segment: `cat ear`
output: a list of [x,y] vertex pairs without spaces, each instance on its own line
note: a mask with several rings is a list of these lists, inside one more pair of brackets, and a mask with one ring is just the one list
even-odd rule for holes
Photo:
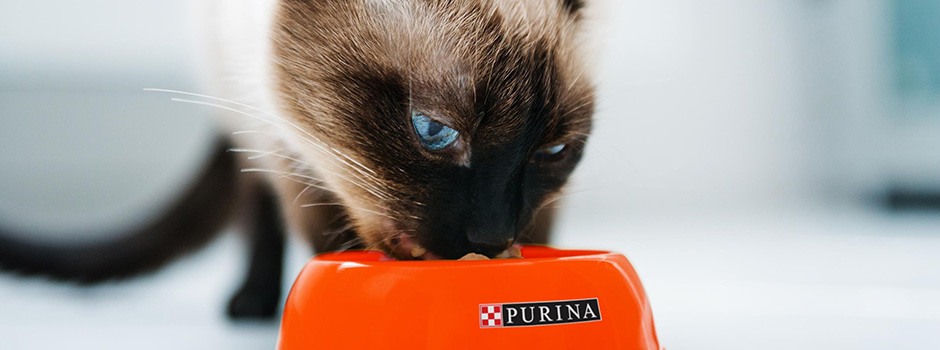
[[585,5],[585,0],[560,0],[563,8],[571,14],[577,14]]

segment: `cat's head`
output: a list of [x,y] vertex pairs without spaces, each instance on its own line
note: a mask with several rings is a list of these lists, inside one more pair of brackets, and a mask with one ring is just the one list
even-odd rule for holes
[[283,0],[272,34],[275,75],[274,87],[285,115],[299,130],[290,134],[301,155],[312,162],[335,194],[344,202],[356,229],[369,246],[379,248],[400,259],[411,258],[410,251],[428,250],[427,257],[457,258],[472,251],[492,256],[508,248],[531,224],[537,210],[559,192],[580,159],[591,127],[593,92],[580,61],[578,38],[581,2],[569,0],[383,0],[317,1]]

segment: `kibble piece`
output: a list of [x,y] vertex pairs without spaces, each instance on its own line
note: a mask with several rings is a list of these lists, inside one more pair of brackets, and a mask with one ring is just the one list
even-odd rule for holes
[[501,259],[518,258],[522,258],[521,251],[521,250],[518,246],[514,245],[513,245],[505,251],[497,255],[495,258]]
[[411,253],[412,257],[417,258],[422,256],[428,251],[424,248],[416,245],[412,249]]
[[479,254],[475,253],[469,253],[467,254],[458,260],[489,260],[489,258],[484,255]]

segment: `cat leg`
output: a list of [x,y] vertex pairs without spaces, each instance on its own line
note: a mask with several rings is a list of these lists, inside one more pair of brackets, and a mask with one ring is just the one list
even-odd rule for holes
[[259,201],[254,212],[255,218],[249,231],[250,247],[250,262],[247,275],[242,285],[229,301],[227,313],[231,319],[268,319],[274,317],[280,304],[285,244],[285,231],[278,201],[275,195],[265,187],[258,197]]

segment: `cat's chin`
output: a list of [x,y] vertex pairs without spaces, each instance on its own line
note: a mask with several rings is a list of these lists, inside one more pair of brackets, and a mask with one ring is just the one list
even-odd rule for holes
[[389,240],[389,244],[386,250],[387,255],[397,260],[441,260],[441,257],[429,251],[408,235],[404,234],[398,234]]
[[[397,234],[389,240],[390,245],[384,249],[387,256],[393,260],[442,260],[442,257],[429,251],[423,247],[410,236],[403,234]],[[511,246],[504,251],[492,258],[498,259],[521,258],[521,246],[516,244]],[[486,256],[474,253],[468,253],[458,260],[486,260],[491,258]]]

